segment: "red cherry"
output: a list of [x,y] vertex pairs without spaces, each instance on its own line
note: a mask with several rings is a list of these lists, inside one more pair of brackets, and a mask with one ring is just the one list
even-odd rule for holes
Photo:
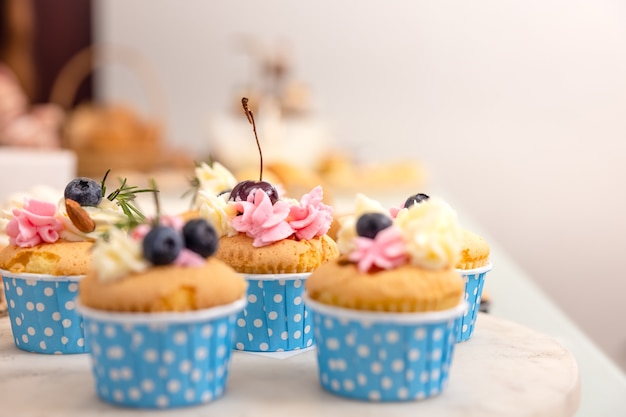
[[249,195],[259,189],[263,190],[267,194],[270,199],[271,203],[274,204],[278,201],[279,198],[277,189],[269,183],[264,181],[258,181],[246,180],[237,184],[233,189],[230,194],[229,200],[234,201],[246,201]]

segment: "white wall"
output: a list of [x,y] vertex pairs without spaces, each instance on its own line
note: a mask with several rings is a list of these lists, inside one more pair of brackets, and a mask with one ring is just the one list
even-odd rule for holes
[[[169,101],[168,123],[172,143],[198,153],[208,150],[204,126],[209,116],[223,111],[236,84],[246,80],[248,60],[233,47],[237,34],[252,34],[267,44],[286,37],[293,47],[297,75],[312,84],[317,111],[334,125],[336,138],[361,156],[393,159],[409,154],[427,163],[433,178],[453,194],[498,239],[559,305],[614,359],[626,368],[626,332],[624,328],[626,280],[622,259],[626,250],[625,182],[626,132],[626,4],[618,0],[436,1],[405,0],[344,2],[325,0],[298,2],[285,0],[255,1],[106,0],[99,3],[99,40],[136,47],[150,60],[163,84]],[[129,98],[145,104],[142,86],[129,70],[113,66],[103,73],[106,97]]]

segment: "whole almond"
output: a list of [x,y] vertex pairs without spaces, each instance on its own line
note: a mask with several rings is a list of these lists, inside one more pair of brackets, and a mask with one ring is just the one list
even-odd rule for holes
[[66,199],[65,202],[66,210],[69,218],[76,228],[85,233],[91,232],[95,230],[96,226],[95,222],[91,218],[87,212],[75,201],[70,199]]

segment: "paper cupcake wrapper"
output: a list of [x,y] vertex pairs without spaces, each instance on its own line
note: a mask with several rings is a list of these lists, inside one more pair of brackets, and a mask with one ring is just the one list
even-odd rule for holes
[[487,273],[493,268],[491,263],[483,267],[473,269],[465,270],[458,269],[457,271],[461,274],[465,282],[465,299],[468,304],[468,309],[464,315],[457,319],[457,342],[461,342],[469,340],[474,330],[476,318],[479,311],[485,277]]
[[398,313],[366,312],[333,307],[321,304],[305,297],[306,302],[312,312],[316,341],[320,383],[327,390],[340,396],[369,401],[402,401],[423,399],[439,394],[447,385],[456,339],[455,324],[457,317],[463,314],[467,305],[463,302],[453,309],[429,313]]
[[6,300],[4,294],[4,284],[2,283],[2,279],[0,275],[0,317],[4,315],[7,311],[7,307]]
[[234,345],[235,349],[248,351],[269,352],[292,351],[312,346],[314,342],[312,326],[312,319],[303,301],[304,289],[304,282],[311,273],[301,273],[297,274],[243,274],[248,282],[247,299],[248,303],[246,307],[237,319]]
[[92,368],[98,396],[105,401],[113,404],[141,408],[172,408],[210,402],[220,397],[224,392],[229,371],[233,333],[236,316],[245,304],[245,298],[231,304],[200,311],[180,313],[115,313],[94,310],[79,304],[78,308],[84,317],[86,332],[91,345]]
[[14,342],[17,347],[25,351],[49,354],[71,354],[88,352],[89,347],[84,335],[82,318],[75,309],[79,282],[82,276],[57,276],[41,274],[16,273],[0,270],[3,279],[2,283],[4,287]]

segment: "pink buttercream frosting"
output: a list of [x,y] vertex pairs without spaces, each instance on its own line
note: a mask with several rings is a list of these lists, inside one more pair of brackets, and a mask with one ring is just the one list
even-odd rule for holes
[[391,269],[401,265],[407,261],[406,245],[399,228],[392,226],[382,230],[376,235],[374,239],[363,237],[357,237],[355,240],[356,247],[354,251],[349,254],[349,261],[356,262],[360,272],[364,273],[370,270],[374,266],[384,269]]
[[173,263],[174,265],[188,267],[196,267],[204,265],[206,263],[206,259],[194,252],[186,248],[183,248]]
[[405,207],[392,207],[389,209],[389,213],[392,219],[395,219],[400,211]]
[[303,196],[299,204],[291,206],[288,221],[298,239],[308,240],[318,236],[322,236],[329,230],[332,219],[332,208],[326,204],[322,203],[323,193],[321,186],[317,186],[310,192]]
[[[184,225],[184,221],[181,217],[177,216],[159,216],[159,225],[173,228],[176,232],[181,232]],[[142,240],[145,236],[151,230],[153,225],[152,218],[148,218],[147,223],[143,223],[134,228],[130,233],[132,238],[136,240]]]
[[59,238],[59,233],[63,228],[63,224],[61,220],[55,217],[56,213],[56,205],[51,203],[26,198],[24,201],[23,209],[14,209],[12,212],[14,217],[8,222],[6,232],[10,239],[10,243],[22,247],[32,247],[42,243],[55,243]]
[[325,234],[328,230],[332,221],[332,208],[322,202],[323,194],[322,188],[319,186],[303,196],[299,202],[295,200],[278,200],[273,206],[265,191],[257,189],[249,194],[246,201],[239,201],[231,202],[234,206],[238,215],[232,219],[232,227],[238,232],[244,233],[254,239],[253,246],[261,247],[292,236],[299,240],[308,240]]
[[290,213],[290,209],[291,205],[286,201],[277,201],[273,206],[268,195],[262,189],[256,189],[254,193],[249,194],[246,201],[238,201],[234,202],[235,208],[241,214],[232,219],[232,226],[237,231],[243,233],[254,239],[253,246],[258,247],[264,246],[291,236],[294,232],[287,219]]

